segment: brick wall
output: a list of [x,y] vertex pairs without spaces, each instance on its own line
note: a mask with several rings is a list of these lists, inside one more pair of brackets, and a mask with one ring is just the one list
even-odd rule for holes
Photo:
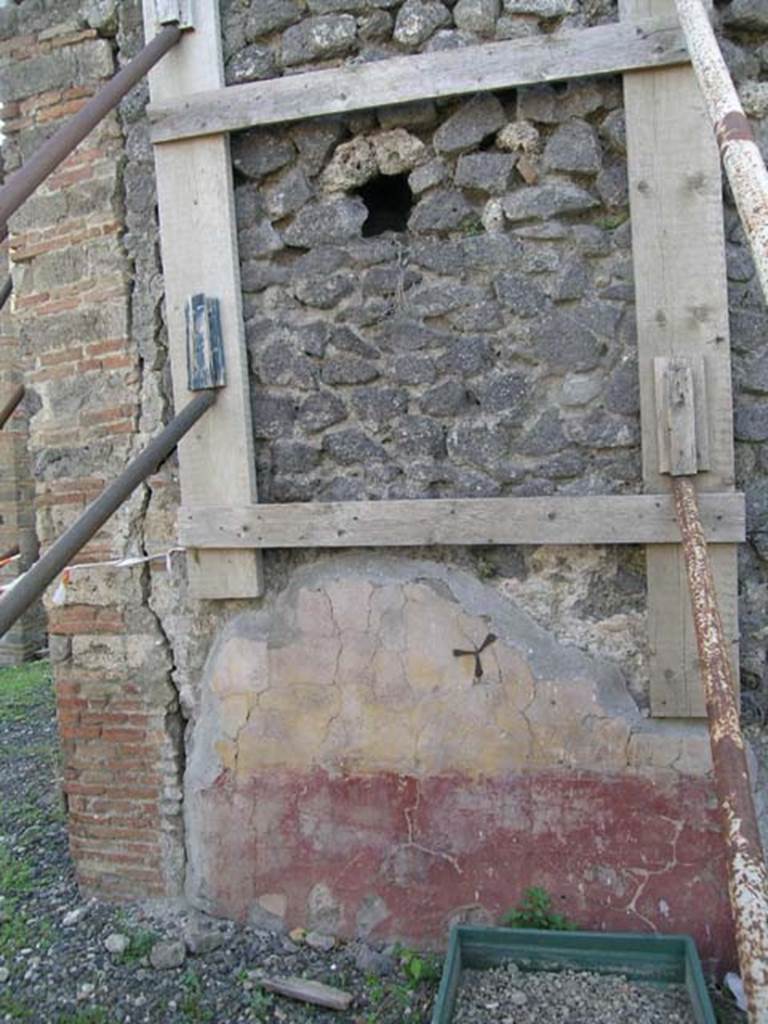
[[[28,402],[23,401],[0,433],[0,553],[19,546],[20,559],[0,568],[0,584],[9,583],[34,560],[37,550],[33,505],[34,488],[28,451]],[[42,607],[38,604],[21,617],[0,640],[0,664],[18,664],[34,656],[45,646],[45,620]],[[23,379],[16,329],[10,299],[0,314],[0,404],[4,404]],[[5,280],[8,273],[8,248],[6,243],[0,250],[0,282]]]
[[[143,420],[143,356],[132,328],[135,268],[126,244],[125,143],[122,112],[108,116],[11,220],[10,250],[15,291],[10,326],[30,393],[29,453],[33,467],[38,534],[43,547],[54,541],[146,441]],[[73,573],[62,605],[47,601],[51,655],[54,667],[72,850],[83,889],[109,895],[174,895],[180,886],[178,701],[170,679],[171,655],[156,616],[148,606],[154,572],[140,566],[130,570],[96,568]],[[0,57],[6,140],[4,148],[7,170],[11,172],[113,75],[122,56],[117,19],[101,4],[90,22],[83,12],[88,5],[71,2],[10,7],[0,12]],[[77,557],[80,563],[145,553],[143,517],[152,490],[149,484],[135,495]],[[124,4],[123,19],[137,16],[136,4]],[[155,429],[161,416],[153,409],[146,429]]]

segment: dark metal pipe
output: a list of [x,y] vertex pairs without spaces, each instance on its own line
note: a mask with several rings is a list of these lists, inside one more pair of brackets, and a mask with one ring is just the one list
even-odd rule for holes
[[12,293],[13,287],[12,277],[9,275],[0,288],[0,311],[2,310]]
[[717,602],[714,580],[701,522],[694,483],[690,477],[675,477],[672,481],[676,513],[682,536],[701,672],[704,684],[714,772],[714,779],[727,855],[729,892],[741,972],[747,998],[749,1021],[753,1024],[764,1024],[768,1019],[768,879],[753,800],[728,648]]
[[199,393],[126,468],[81,515],[77,520],[18,581],[0,600],[0,636],[4,635],[15,622],[42,594],[45,589],[129,496],[139,484],[152,474],[174,449],[180,440],[216,400],[217,392],[213,390]]
[[144,76],[181,37],[183,31],[176,25],[168,25],[159,32],[128,65],[121,70],[27,161],[0,189],[0,240],[6,236],[8,219],[48,176]]
[[2,430],[9,419],[25,396],[25,389],[24,385],[17,385],[7,401],[0,411],[0,430]]

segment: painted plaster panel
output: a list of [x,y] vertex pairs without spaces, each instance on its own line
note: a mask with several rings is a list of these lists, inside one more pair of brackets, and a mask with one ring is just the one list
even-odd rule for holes
[[[333,932],[435,942],[453,919],[496,920],[530,884],[544,885],[562,899],[564,910],[585,927],[694,929],[708,956],[730,955],[727,903],[711,789],[707,735],[702,723],[656,723],[640,713],[615,666],[557,642],[509,599],[464,573],[437,564],[389,557],[339,556],[299,572],[267,608],[235,618],[211,651],[197,719],[190,734],[185,790],[188,845],[188,897],[209,912],[263,923],[322,925]],[[480,677],[473,654],[492,635],[480,657]]]

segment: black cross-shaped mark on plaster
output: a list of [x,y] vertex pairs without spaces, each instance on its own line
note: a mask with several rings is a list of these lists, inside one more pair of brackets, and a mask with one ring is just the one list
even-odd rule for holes
[[479,681],[483,675],[483,669],[480,654],[498,638],[493,633],[489,633],[479,647],[469,650],[457,649],[453,649],[452,653],[454,657],[472,656],[475,660],[474,681]]

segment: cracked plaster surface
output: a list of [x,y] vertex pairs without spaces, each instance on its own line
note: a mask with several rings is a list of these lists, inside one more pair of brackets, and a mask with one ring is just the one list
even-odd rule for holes
[[[281,767],[296,771],[319,767],[332,773],[394,772],[417,776],[454,772],[476,777],[551,767],[608,771],[669,769],[690,774],[705,774],[709,766],[708,739],[702,723],[649,722],[638,710],[616,666],[558,642],[512,601],[465,573],[440,565],[397,558],[358,556],[336,558],[301,571],[267,609],[237,616],[222,634],[210,656],[189,750],[187,787],[208,787],[225,771],[241,782],[264,770]],[[474,679],[474,658],[453,656],[453,648],[476,648],[491,631],[498,637],[482,654],[483,677]]]

